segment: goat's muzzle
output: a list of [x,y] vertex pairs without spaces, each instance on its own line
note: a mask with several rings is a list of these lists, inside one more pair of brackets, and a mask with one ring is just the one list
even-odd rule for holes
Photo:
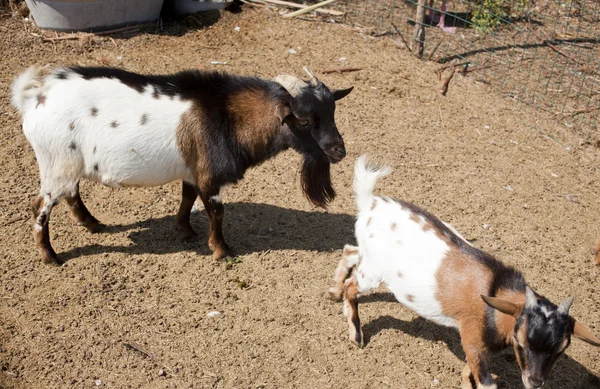
[[344,144],[337,144],[332,146],[331,146],[324,150],[325,153],[330,163],[336,163],[342,160],[346,155],[346,150],[344,146]]

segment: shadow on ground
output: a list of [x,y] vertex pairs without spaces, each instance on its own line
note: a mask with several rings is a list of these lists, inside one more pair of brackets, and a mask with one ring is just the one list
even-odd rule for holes
[[[225,213],[223,231],[226,240],[235,252],[240,255],[269,250],[285,250],[328,251],[341,250],[345,244],[354,242],[353,232],[355,216],[345,214],[332,214],[318,210],[309,212],[288,209],[266,204],[240,203],[225,204]],[[185,243],[180,240],[175,230],[175,215],[166,216],[156,219],[149,219],[125,225],[109,225],[98,236],[97,241],[103,241],[102,235],[127,232],[131,243],[125,246],[117,246],[97,244],[78,247],[66,252],[58,252],[59,257],[64,261],[91,255],[120,252],[132,254],[167,254],[188,251],[194,251],[202,255],[211,255],[207,246],[208,232],[208,220],[203,211],[192,215],[192,226],[198,234],[197,238]]]
[[[411,337],[418,338],[433,342],[442,341],[457,358],[464,361],[466,357],[461,345],[459,333],[456,329],[439,325],[420,317],[410,321],[405,321],[386,315],[378,318],[368,323],[363,324],[363,331],[367,348],[370,339],[382,331],[391,329],[401,332],[401,336],[407,335]],[[558,360],[552,372],[552,376],[544,388],[553,389],[568,389],[600,388],[600,379],[578,362],[566,355]],[[499,388],[522,388],[521,374],[513,352],[510,348],[492,356],[490,362],[490,371],[498,376],[497,381]],[[373,293],[360,298],[359,303],[388,302],[396,302],[394,296],[390,293]],[[461,376],[457,371],[457,381]],[[399,306],[399,309],[407,309]]]

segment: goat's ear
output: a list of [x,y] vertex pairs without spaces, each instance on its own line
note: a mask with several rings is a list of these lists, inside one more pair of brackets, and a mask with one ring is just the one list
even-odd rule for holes
[[334,101],[340,100],[341,99],[345,97],[352,91],[354,87],[353,86],[346,89],[336,90],[333,91],[332,94]]
[[523,309],[523,306],[503,299],[497,298],[481,295],[481,297],[484,301],[487,304],[491,307],[503,313],[516,317],[520,314]]
[[600,347],[600,339],[593,334],[587,327],[581,324],[577,321],[573,319],[574,320],[573,333],[574,336],[586,342],[595,346]]
[[289,105],[285,104],[278,104],[275,110],[275,115],[280,121],[282,125],[284,121],[287,116],[291,115],[291,109]]

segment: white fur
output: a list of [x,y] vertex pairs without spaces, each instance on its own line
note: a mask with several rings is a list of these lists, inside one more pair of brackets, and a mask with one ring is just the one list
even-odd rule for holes
[[443,325],[456,327],[457,323],[454,319],[444,314],[441,306],[435,295],[437,290],[436,274],[442,261],[450,249],[446,242],[438,237],[432,229],[424,232],[423,225],[424,221],[421,217],[418,222],[411,219],[412,212],[391,199],[374,196],[373,191],[376,179],[388,173],[391,169],[369,166],[364,156],[359,158],[356,164],[354,185],[359,211],[355,229],[361,260],[355,272],[360,293],[364,293],[384,283],[395,296],[397,300],[423,317]]
[[[35,81],[36,70],[30,68],[17,78],[13,84],[13,103],[23,114],[23,132],[34,149],[39,164],[41,183],[41,193],[51,193],[54,198],[73,192],[76,184],[82,177],[114,187],[131,186],[154,186],[181,179],[191,180],[190,173],[177,145],[176,130],[183,114],[190,109],[191,103],[166,96],[156,99],[152,97],[153,89],[149,86],[141,93],[115,79],[101,78],[86,80],[75,73],[69,72],[66,80],[56,78],[57,72],[46,77],[42,83]],[[44,104],[38,104],[37,97],[40,93],[45,96]],[[92,109],[98,110],[96,115],[92,115]],[[110,125],[116,121],[116,128]]]

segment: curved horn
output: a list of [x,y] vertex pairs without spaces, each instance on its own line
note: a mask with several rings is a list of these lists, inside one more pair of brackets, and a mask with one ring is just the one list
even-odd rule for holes
[[311,83],[313,86],[317,86],[319,83],[319,81],[312,71],[306,66],[302,67],[309,77],[310,84]]
[[569,311],[570,308],[574,300],[574,298],[575,297],[571,296],[567,298],[562,302],[560,304],[558,307],[558,311],[561,315],[562,314],[568,315]]
[[278,83],[289,92],[292,97],[296,97],[302,90],[302,89],[307,87],[306,83],[297,77],[290,75],[279,75],[273,80]]
[[526,299],[525,304],[526,308],[532,309],[532,308],[536,307],[538,303],[537,298],[534,293],[532,289],[530,289],[527,285],[526,290]]

